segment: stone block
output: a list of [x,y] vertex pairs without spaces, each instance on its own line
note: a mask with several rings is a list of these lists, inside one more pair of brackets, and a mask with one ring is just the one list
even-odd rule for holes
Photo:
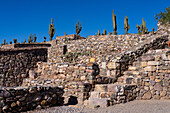
[[96,59],[94,58],[90,58],[90,62],[93,63],[97,62],[96,61]]
[[154,95],[153,98],[155,100],[159,100],[160,98],[160,96],[158,95]]
[[148,61],[148,66],[155,66],[160,65],[160,62],[158,61]]
[[116,69],[119,65],[120,64],[116,63],[111,62],[107,64],[108,69]]
[[29,70],[29,78],[31,79],[35,79],[36,77],[35,71],[31,70]]
[[108,84],[107,86],[108,90],[107,88],[108,92],[111,92],[116,93],[120,92],[121,88],[122,87],[116,84]]
[[106,62],[102,62],[102,64],[101,68],[106,69]]
[[156,71],[156,67],[154,66],[148,66],[144,68],[144,70],[149,72],[154,71]]
[[131,66],[129,66],[128,70],[132,71],[136,71],[137,69],[137,67]]
[[160,96],[162,97],[166,96],[167,92],[165,91],[160,91]]
[[141,62],[141,66],[144,67],[148,66],[147,65],[147,62]]
[[155,59],[154,56],[150,55],[148,55],[140,57],[142,58],[142,61],[151,61]]
[[149,91],[145,93],[142,98],[145,100],[147,100],[151,99],[152,95],[150,91]]
[[95,87],[95,91],[102,92],[107,92],[107,84],[96,84]]
[[162,89],[161,83],[157,83],[154,85],[154,89],[157,91],[162,91],[163,87]]
[[90,92],[90,98],[100,98],[100,92],[92,91],[94,92]]

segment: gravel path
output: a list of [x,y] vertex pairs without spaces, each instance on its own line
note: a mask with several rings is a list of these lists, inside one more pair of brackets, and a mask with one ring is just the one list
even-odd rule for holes
[[85,107],[67,107],[69,106],[54,107],[43,110],[34,111],[26,112],[29,113],[170,113],[170,100],[137,100],[123,104],[119,104],[105,108],[97,108],[93,109]]

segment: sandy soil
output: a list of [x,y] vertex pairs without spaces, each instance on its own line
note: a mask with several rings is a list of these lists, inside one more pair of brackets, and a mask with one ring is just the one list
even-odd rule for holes
[[94,108],[94,109],[86,107],[67,107],[69,106],[54,107],[42,110],[38,110],[27,112],[28,113],[170,113],[170,100],[136,100],[123,104],[119,104],[105,108]]

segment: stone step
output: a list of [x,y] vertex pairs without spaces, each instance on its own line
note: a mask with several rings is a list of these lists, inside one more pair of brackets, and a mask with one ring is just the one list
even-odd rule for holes
[[138,95],[136,95],[136,87],[137,87],[134,83],[133,85],[131,84],[121,84],[115,83],[117,84],[96,84],[95,87],[94,91],[90,92],[90,96],[89,99],[84,101],[84,105],[89,106],[96,106],[105,107],[120,103],[124,103],[130,100],[136,99],[134,98]]

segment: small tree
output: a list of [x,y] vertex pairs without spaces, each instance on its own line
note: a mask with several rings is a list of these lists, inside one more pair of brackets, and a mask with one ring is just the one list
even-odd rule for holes
[[157,13],[155,17],[156,20],[161,22],[161,24],[164,24],[168,22],[169,24],[170,22],[170,6],[164,10],[166,11],[164,12],[161,11],[158,15]]

